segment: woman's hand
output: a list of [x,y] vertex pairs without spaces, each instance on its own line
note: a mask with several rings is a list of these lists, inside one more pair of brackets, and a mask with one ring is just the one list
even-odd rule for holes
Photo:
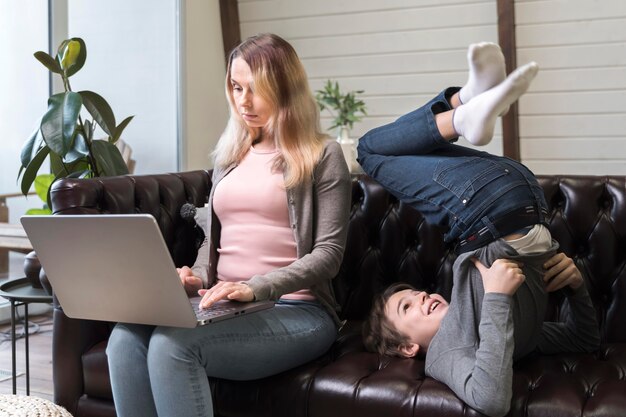
[[181,268],[176,268],[182,283],[189,297],[197,296],[199,290],[202,288],[202,282],[201,278],[194,276],[192,270],[188,266],[184,266]]
[[200,303],[200,308],[208,308],[216,302],[223,299],[245,302],[253,301],[255,298],[254,294],[249,286],[245,284],[234,282],[219,281],[216,285],[209,289],[200,289],[197,293],[203,297]]
[[478,259],[473,259],[474,264],[479,271],[482,277],[485,293],[500,293],[509,295],[513,295],[524,281],[525,277],[521,268],[522,264],[512,260],[504,259],[497,259],[490,268],[485,267]]
[[547,292],[552,292],[567,286],[573,289],[579,288],[584,282],[581,274],[572,259],[563,253],[557,253],[545,263],[543,266],[546,271],[543,278],[545,283],[547,284],[546,289]]

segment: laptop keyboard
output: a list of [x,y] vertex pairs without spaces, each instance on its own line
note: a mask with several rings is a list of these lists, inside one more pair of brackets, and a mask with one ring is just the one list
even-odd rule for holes
[[227,306],[218,304],[214,305],[208,309],[200,309],[199,305],[194,303],[193,306],[195,314],[198,319],[209,319],[213,317],[226,314],[237,310],[237,308],[232,306]]

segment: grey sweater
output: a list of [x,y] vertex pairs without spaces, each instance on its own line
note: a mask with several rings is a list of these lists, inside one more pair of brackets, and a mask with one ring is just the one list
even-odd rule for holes
[[[567,352],[589,352],[598,348],[600,341],[598,326],[594,309],[584,285],[575,291],[565,289],[569,304],[569,315],[564,323],[543,322],[547,301],[543,280],[543,263],[557,252],[558,246],[555,241],[547,253],[521,256],[503,240],[498,240],[486,246],[459,256],[453,267],[454,283],[449,310],[427,351],[425,368],[426,374],[446,384],[469,406],[489,416],[503,416],[509,411],[512,394],[513,361],[537,349],[544,353]],[[523,269],[526,280],[513,296],[495,293],[485,294],[480,274],[471,261],[473,256],[489,267],[498,258],[516,259],[524,263]]]
[[[251,288],[257,300],[278,299],[283,295],[306,288],[310,289],[317,299],[329,312],[338,325],[339,321],[336,311],[337,307],[332,290],[331,281],[339,271],[346,243],[349,216],[351,192],[351,178],[340,146],[335,140],[328,140],[320,160],[314,170],[312,179],[292,189],[287,190],[288,211],[297,247],[297,260],[287,266],[262,275],[254,275],[246,282]],[[213,211],[213,197],[216,186],[235,166],[224,169],[216,168],[213,173],[213,186],[209,196],[207,228],[209,232],[198,252],[198,256],[192,268],[194,275],[202,278],[205,289],[216,283],[217,275],[218,249],[220,240],[220,224]]]

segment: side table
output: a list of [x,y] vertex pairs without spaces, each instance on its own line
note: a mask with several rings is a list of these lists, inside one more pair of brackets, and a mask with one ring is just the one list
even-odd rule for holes
[[13,394],[17,394],[16,349],[16,318],[17,308],[23,305],[24,309],[25,354],[26,370],[26,395],[30,395],[29,354],[28,303],[52,303],[52,297],[43,289],[32,287],[28,278],[21,278],[8,281],[0,285],[0,296],[8,300],[11,305],[11,330],[12,352],[12,380]]

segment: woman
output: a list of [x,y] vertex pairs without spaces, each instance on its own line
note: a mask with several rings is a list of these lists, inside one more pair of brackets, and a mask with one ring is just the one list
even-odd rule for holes
[[320,132],[318,109],[310,91],[304,69],[295,51],[286,41],[275,35],[266,34],[250,37],[233,50],[229,57],[226,80],[226,91],[232,115],[216,149],[212,188],[209,198],[208,235],[192,268],[182,267],[178,272],[188,293],[203,295],[201,306],[206,307],[221,299],[244,301],[272,299],[278,301],[275,308],[193,329],[154,327],[119,323],[114,329],[107,348],[114,399],[118,416],[213,416],[211,393],[207,377],[244,380],[261,378],[281,372],[309,361],[324,353],[335,340],[338,322],[330,280],[338,273],[345,245],[349,212],[350,178],[340,147]]

